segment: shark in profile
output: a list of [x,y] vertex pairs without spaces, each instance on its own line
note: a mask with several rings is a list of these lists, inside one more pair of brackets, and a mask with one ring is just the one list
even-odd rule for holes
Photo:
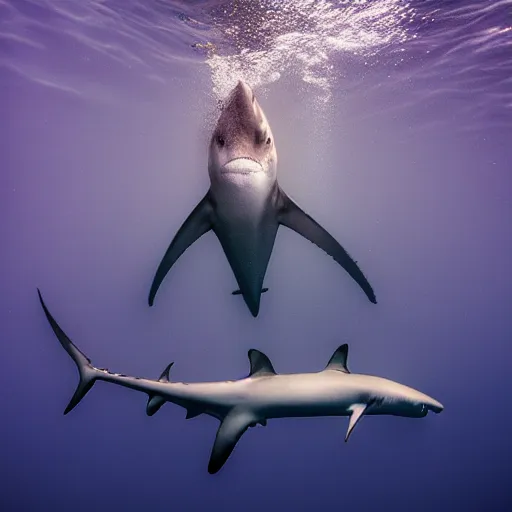
[[69,413],[81,400],[97,380],[109,382],[146,393],[149,397],[146,412],[150,416],[157,412],[165,402],[171,402],[187,409],[187,419],[204,414],[217,418],[220,422],[209,461],[208,470],[210,474],[217,473],[227,461],[239,439],[248,428],[258,425],[266,426],[268,419],[290,417],[349,416],[349,424],[345,438],[346,442],[356,425],[364,415],[390,415],[417,418],[426,416],[429,410],[439,414],[443,409],[443,405],[434,399],[416,390],[388,379],[367,375],[351,373],[347,366],[348,345],[344,344],[335,351],[324,370],[316,373],[294,374],[277,374],[267,356],[254,348],[248,352],[250,363],[250,374],[245,378],[233,381],[196,383],[188,384],[170,381],[169,373],[172,363],[165,368],[158,380],[143,379],[110,372],[93,366],[90,361],[71,341],[59,326],[48,310],[39,292],[39,297],[46,316],[58,340],[77,365],[80,377],[79,384],[64,413]]
[[157,270],[150,290],[148,302],[152,307],[157,292],[166,275],[185,250],[211,229],[218,238],[234,274],[239,287],[233,294],[242,296],[254,318],[259,314],[261,294],[268,290],[262,286],[279,226],[283,225],[293,230],[321,248],[346,270],[359,285],[372,303],[377,303],[374,291],[357,264],[337,241],[311,217],[300,208],[279,186],[277,180],[277,156],[275,142],[268,122],[250,87],[240,80],[227,99],[212,135],[209,147],[208,168],[210,180],[210,189],[186,219],[174,237]]

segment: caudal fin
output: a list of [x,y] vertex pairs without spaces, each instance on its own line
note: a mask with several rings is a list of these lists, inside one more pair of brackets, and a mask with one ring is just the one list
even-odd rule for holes
[[48,310],[42,298],[39,288],[38,291],[39,298],[47,319],[60,343],[73,360],[78,368],[80,379],[78,386],[74,394],[64,412],[66,415],[78,404],[91,388],[96,380],[96,374],[97,370],[91,365],[91,361],[75,346],[61,328]]

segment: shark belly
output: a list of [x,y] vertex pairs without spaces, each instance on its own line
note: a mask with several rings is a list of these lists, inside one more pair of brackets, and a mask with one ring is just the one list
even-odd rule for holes
[[244,403],[246,396],[247,381],[244,379],[237,381],[211,382],[195,383],[168,382],[158,390],[155,394],[159,396],[165,401],[170,402],[185,408],[188,412],[187,417],[193,417],[202,414],[207,414],[222,420],[230,410],[239,405]]
[[275,210],[272,204],[269,187],[264,177],[258,176],[236,175],[212,190],[215,204],[215,217],[213,225],[213,229],[220,242],[227,259],[233,272],[243,297],[255,317],[258,312],[264,279],[276,237],[278,226]]

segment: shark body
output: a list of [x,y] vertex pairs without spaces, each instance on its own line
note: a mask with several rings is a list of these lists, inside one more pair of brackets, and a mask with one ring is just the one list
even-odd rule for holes
[[265,291],[263,283],[279,226],[285,226],[295,231],[322,249],[341,265],[360,286],[371,302],[376,303],[374,291],[357,264],[337,241],[311,217],[300,208],[280,187],[277,181],[277,154],[273,134],[263,111],[249,86],[240,81],[228,97],[210,141],[208,157],[208,170],[211,184],[207,193],[184,222],[174,237],[158,267],[151,286],[148,301],[151,307],[159,288],[168,272],[185,250],[207,232],[213,230],[219,240],[240,288],[232,294],[240,294],[254,317],[259,314],[261,294]]
[[60,343],[76,364],[80,377],[79,384],[64,413],[68,413],[75,407],[98,380],[112,383],[145,393],[149,396],[146,411],[150,416],[156,413],[164,403],[170,402],[187,409],[187,419],[204,414],[217,418],[220,423],[209,461],[208,470],[210,474],[217,473],[226,462],[238,441],[246,430],[259,424],[265,426],[268,419],[290,417],[349,416],[349,424],[345,439],[347,441],[355,426],[364,415],[391,415],[415,418],[425,417],[429,410],[439,414],[443,409],[443,405],[427,395],[405,385],[380,377],[351,373],[347,366],[348,344],[342,345],[336,350],[325,368],[321,372],[296,374],[277,374],[267,356],[258,350],[251,349],[248,353],[250,364],[250,373],[246,378],[232,381],[196,383],[171,382],[168,375],[172,363],[165,368],[158,380],[133,377],[94,367],[89,359],[72,342],[60,327],[47,308],[39,292],[40,301],[49,322]]

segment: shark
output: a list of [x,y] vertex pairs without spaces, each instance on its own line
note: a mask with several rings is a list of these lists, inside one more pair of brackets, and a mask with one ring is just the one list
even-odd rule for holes
[[209,190],[185,220],[174,236],[157,269],[150,290],[148,299],[149,307],[153,306],[156,294],[165,277],[181,255],[204,234],[212,230],[218,238],[240,288],[232,294],[242,296],[253,317],[258,317],[261,294],[267,291],[263,283],[279,226],[284,226],[298,233],[330,255],[358,284],[371,302],[377,304],[375,293],[357,263],[331,235],[282,190],[277,181],[277,154],[275,141],[269,123],[250,86],[240,80],[221,107],[221,113],[210,140],[208,155]]
[[349,438],[355,427],[365,415],[390,415],[414,418],[425,417],[429,411],[440,413],[444,408],[440,402],[421,392],[397,382],[376,376],[352,373],[347,366],[348,344],[343,344],[336,350],[323,370],[315,373],[277,374],[270,360],[261,350],[249,349],[250,373],[245,378],[220,382],[185,383],[172,381],[170,375],[171,362],[156,380],[128,376],[93,366],[90,359],[77,348],[63,331],[49,311],[38,289],[39,299],[47,319],[61,345],[77,366],[79,374],[79,384],[64,412],[68,414],[80,402],[96,381],[105,381],[148,394],[146,414],[152,417],[167,401],[187,409],[186,419],[206,414],[219,420],[220,424],[216,434],[208,465],[208,473],[215,474],[222,468],[232,453],[237,443],[247,429],[258,425],[266,426],[269,419],[298,417],[345,416],[349,418],[345,441]]

